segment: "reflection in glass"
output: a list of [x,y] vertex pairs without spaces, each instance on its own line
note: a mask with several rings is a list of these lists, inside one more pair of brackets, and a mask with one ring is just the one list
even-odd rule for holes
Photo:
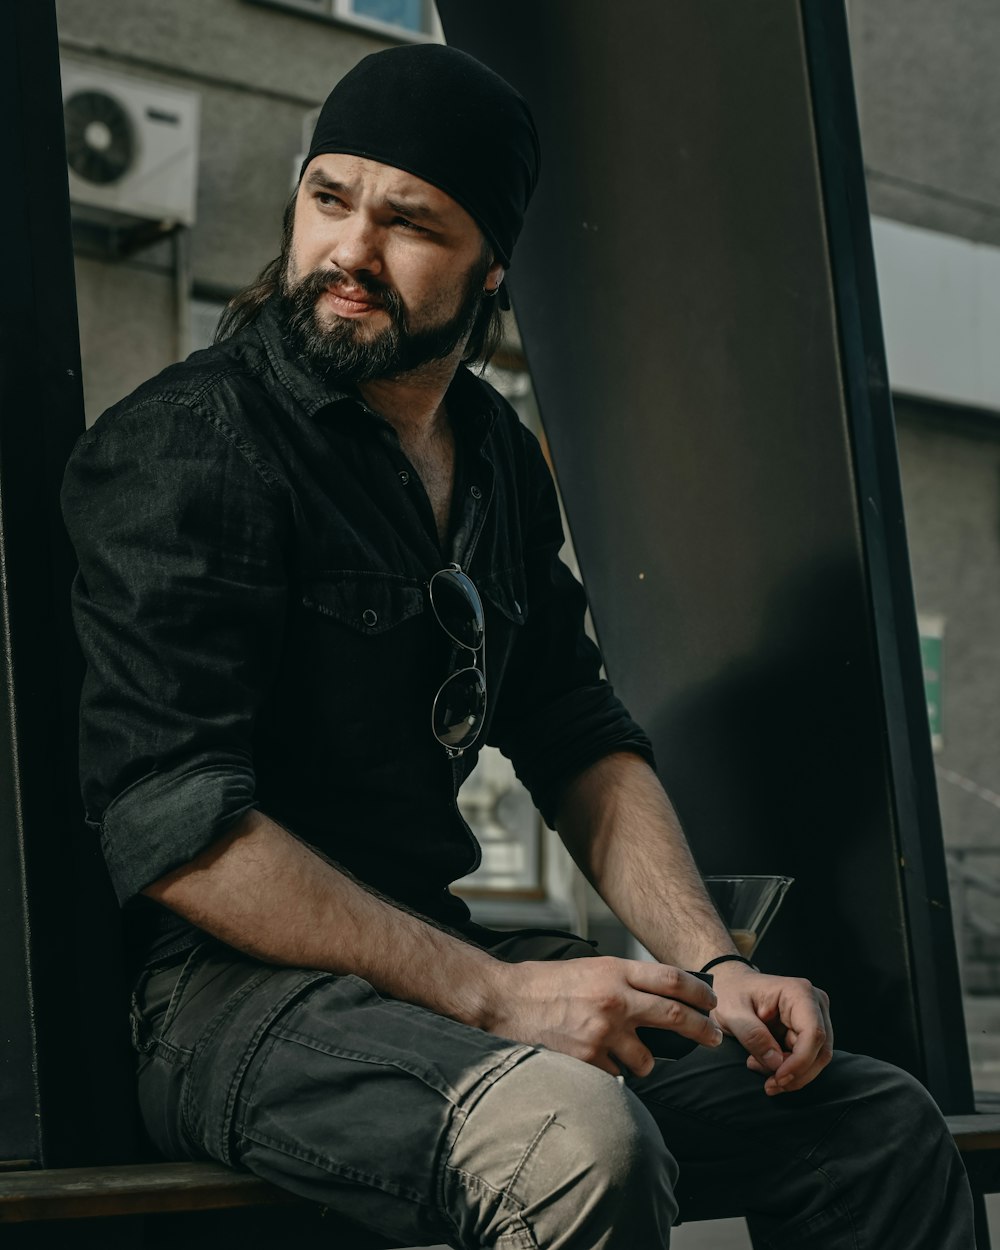
[[355,15],[372,19],[419,33],[426,29],[424,18],[424,0],[352,0],[352,10]]

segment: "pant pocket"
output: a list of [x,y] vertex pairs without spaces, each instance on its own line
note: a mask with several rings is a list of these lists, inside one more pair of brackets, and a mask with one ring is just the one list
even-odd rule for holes
[[275,1020],[298,998],[317,982],[331,978],[329,973],[313,970],[283,969],[259,965],[259,971],[227,997],[224,1007],[216,1014],[195,1045],[183,1089],[179,1118],[186,1136],[208,1155],[228,1164],[233,1163],[233,1123],[237,1098],[248,1067]]
[[180,1115],[190,1059],[190,1053],[158,1046],[154,1050],[140,1055],[137,1071],[137,1091],[141,1117],[148,1136],[154,1146],[165,1159],[177,1161],[202,1157],[202,1153],[186,1134]]
[[158,1040],[167,1032],[177,1013],[186,987],[200,963],[206,957],[210,944],[205,942],[196,946],[183,957],[168,965],[145,970],[133,985],[130,1001],[130,1029],[133,1048],[140,1054],[149,1054],[156,1048]]

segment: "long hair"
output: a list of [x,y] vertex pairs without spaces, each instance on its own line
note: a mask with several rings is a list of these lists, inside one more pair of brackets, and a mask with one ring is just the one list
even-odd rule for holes
[[[283,214],[280,253],[265,266],[252,283],[231,297],[221,315],[214,337],[214,343],[221,343],[233,337],[254,322],[266,303],[279,292],[290,254],[296,196],[296,191],[286,204]],[[504,337],[503,315],[497,298],[483,295],[462,359],[463,364],[484,369],[501,345]],[[487,269],[493,262],[492,251],[484,238],[483,262]]]
[[213,340],[217,345],[231,338],[254,322],[265,304],[278,292],[290,251],[296,195],[296,191],[286,204],[283,214],[280,254],[266,265],[252,283],[231,297],[227,303],[219,320]]

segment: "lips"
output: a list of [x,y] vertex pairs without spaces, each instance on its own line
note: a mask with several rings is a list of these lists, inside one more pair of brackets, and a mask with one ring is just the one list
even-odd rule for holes
[[347,315],[358,315],[381,309],[382,305],[380,301],[365,295],[360,288],[356,291],[346,291],[338,287],[328,287],[324,292],[337,311]]

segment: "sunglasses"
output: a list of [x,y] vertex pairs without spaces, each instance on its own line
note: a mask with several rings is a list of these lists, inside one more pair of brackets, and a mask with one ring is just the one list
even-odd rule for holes
[[[432,705],[432,731],[439,742],[445,747],[450,758],[460,756],[478,737],[484,721],[487,700],[485,672],[485,618],[481,599],[475,585],[456,563],[432,575],[429,584],[430,603],[438,623],[458,649],[452,660],[452,669],[438,690]],[[465,653],[471,653],[472,663],[466,663]]]

